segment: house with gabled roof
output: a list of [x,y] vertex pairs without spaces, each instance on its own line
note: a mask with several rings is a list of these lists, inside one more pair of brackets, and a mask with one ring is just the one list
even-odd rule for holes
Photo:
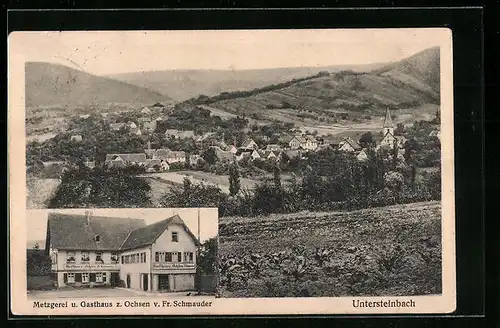
[[258,146],[256,142],[252,139],[248,139],[243,142],[243,143],[239,148],[239,149],[248,150],[253,150],[258,149]]
[[195,286],[196,260],[196,251],[199,241],[178,214],[147,226],[143,219],[135,219],[93,216],[89,211],[85,215],[49,213],[48,218],[45,250],[51,259],[51,270],[56,277],[57,287],[74,286],[90,287],[95,286],[118,286],[151,292],[166,291],[171,292],[193,290]]
[[113,167],[122,168],[133,165],[144,165],[146,162],[146,153],[130,153],[126,154],[106,154],[105,164],[109,167]]
[[153,159],[158,159],[167,161],[169,164],[176,163],[185,163],[186,161],[186,153],[183,151],[173,151],[167,148],[163,149],[157,149],[153,155]]
[[342,151],[351,152],[357,151],[361,150],[361,146],[355,141],[353,140],[349,137],[345,138],[338,144],[338,150]]

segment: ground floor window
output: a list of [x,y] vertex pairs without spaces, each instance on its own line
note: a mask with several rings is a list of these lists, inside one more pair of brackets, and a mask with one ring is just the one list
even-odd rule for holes
[[86,283],[90,282],[90,277],[89,273],[82,273],[82,283]]
[[75,273],[68,273],[67,276],[67,282],[70,283],[75,283]]
[[101,283],[107,282],[106,281],[106,273],[96,273],[96,282]]

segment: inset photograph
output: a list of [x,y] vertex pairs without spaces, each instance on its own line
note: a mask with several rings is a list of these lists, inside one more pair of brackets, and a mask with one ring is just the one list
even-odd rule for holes
[[29,299],[46,298],[75,298],[145,296],[157,295],[178,297],[215,296],[217,281],[218,209],[206,208],[183,208],[181,209],[82,209],[34,210],[28,211],[27,226],[27,291]]

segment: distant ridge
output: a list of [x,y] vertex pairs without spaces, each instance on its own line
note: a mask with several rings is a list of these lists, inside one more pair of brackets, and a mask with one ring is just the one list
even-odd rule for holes
[[297,67],[262,69],[236,70],[215,70],[211,69],[175,70],[169,70],[138,72],[109,75],[109,77],[128,83],[147,88],[168,95],[178,101],[183,101],[200,95],[213,96],[223,92],[228,92],[254,89],[268,85],[284,82],[293,79],[313,75],[321,71],[327,71],[331,72],[349,69],[358,72],[363,71],[367,71],[384,66],[386,62],[366,65],[353,65],[318,67]]
[[60,106],[64,107],[89,106],[97,106],[111,103],[142,104],[152,104],[160,101],[173,101],[168,96],[152,90],[112,79],[108,77],[102,77],[94,75],[72,68],[58,64],[42,62],[27,62],[25,66],[26,90],[26,106]]

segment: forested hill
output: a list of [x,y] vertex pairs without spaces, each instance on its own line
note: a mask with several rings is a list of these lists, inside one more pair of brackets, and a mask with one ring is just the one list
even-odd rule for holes
[[97,106],[111,103],[142,104],[152,104],[159,101],[168,101],[172,99],[156,91],[152,91],[146,88],[133,85],[106,77],[97,76],[59,64],[40,62],[28,62],[25,67],[26,95],[26,107],[43,106],[52,107],[61,106],[68,107],[89,106]]

